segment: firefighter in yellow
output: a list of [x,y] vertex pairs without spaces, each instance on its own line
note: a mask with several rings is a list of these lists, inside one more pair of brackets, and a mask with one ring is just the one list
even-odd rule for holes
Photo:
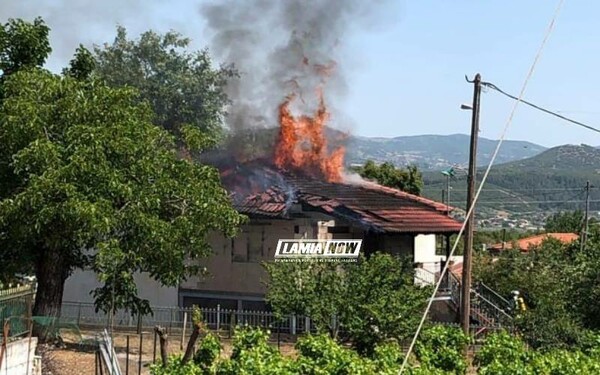
[[513,298],[513,304],[515,313],[521,313],[526,311],[527,309],[525,302],[519,291],[514,291],[512,292]]

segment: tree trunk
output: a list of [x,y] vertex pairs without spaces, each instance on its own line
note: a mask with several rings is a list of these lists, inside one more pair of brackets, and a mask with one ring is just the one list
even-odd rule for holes
[[165,328],[160,326],[156,326],[155,329],[155,333],[159,336],[160,344],[160,351],[162,363],[162,366],[165,367],[168,365],[168,361],[167,346],[167,344],[168,346],[166,329]]
[[182,359],[182,364],[185,364],[191,360],[194,354],[194,350],[195,344],[200,334],[203,329],[203,326],[201,322],[196,322],[198,323],[194,323],[194,328],[188,342],[187,346],[186,351],[183,358]]
[[33,316],[44,317],[42,324],[34,324],[34,334],[38,337],[41,342],[46,342],[53,337],[56,332],[56,324],[60,316],[62,300],[64,289],[64,284],[68,276],[69,269],[65,262],[64,255],[58,250],[43,249],[36,266],[37,288],[33,312]]

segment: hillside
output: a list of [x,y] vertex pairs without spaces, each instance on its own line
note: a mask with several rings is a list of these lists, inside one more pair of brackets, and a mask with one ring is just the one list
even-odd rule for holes
[[[585,185],[588,179],[595,188],[600,186],[600,149],[585,145],[565,145],[549,149],[534,157],[498,165],[492,168],[481,196],[479,205],[484,211],[497,210],[505,210],[511,212],[523,212],[565,210],[584,209]],[[430,197],[440,199],[441,190],[445,188],[445,177],[438,173],[425,173],[424,177],[426,184],[424,194]],[[463,173],[451,181],[452,191],[451,199],[456,206],[463,206],[466,198],[466,177]],[[594,188],[590,191],[591,210],[599,210],[600,195],[598,189]],[[478,180],[482,180],[484,169],[479,169]]]
[[[389,138],[351,137],[349,141],[348,163],[362,163],[369,159],[381,162],[390,161],[397,165],[415,164],[424,170],[437,170],[445,168],[451,165],[466,166],[469,158],[469,148],[470,136],[462,134],[452,135],[430,135],[408,136]],[[504,163],[527,158],[538,154],[546,149],[545,147],[525,141],[505,141],[497,158],[497,163]],[[496,141],[480,137],[478,141],[478,165],[483,166],[487,165],[498,142]]]
[[[423,170],[438,170],[447,168],[452,165],[463,167],[467,165],[469,156],[469,136],[461,134],[449,135],[432,135],[406,136],[391,138],[375,138],[347,135],[329,127],[326,131],[330,144],[346,143],[346,165],[361,164],[370,159],[379,162],[389,161],[399,166],[414,164]],[[239,133],[227,144],[226,148],[250,157],[270,151],[277,136],[277,128],[248,130],[243,133]],[[505,141],[497,159],[498,164],[528,158],[544,151],[544,147],[529,142],[519,141]],[[479,138],[478,145],[478,164],[484,166],[488,164],[497,142],[484,138]]]
[[548,170],[569,170],[576,169],[582,171],[600,171],[600,149],[587,145],[564,145],[549,149],[531,158],[508,163],[498,166],[499,169],[507,170],[508,169],[515,169],[531,171],[537,171],[541,169]]

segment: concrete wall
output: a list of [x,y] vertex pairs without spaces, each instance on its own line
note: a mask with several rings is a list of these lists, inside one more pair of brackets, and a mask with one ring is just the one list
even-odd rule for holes
[[[63,302],[85,302],[89,303],[93,302],[93,298],[90,292],[96,288],[102,286],[95,273],[91,271],[77,270],[66,280],[63,298]],[[146,274],[136,274],[134,277],[138,290],[139,298],[148,299],[151,306],[176,306],[178,302],[178,287],[170,288],[162,287],[159,283],[153,280]]]
[[[216,307],[217,304],[224,308],[264,309],[264,295],[267,289],[268,276],[261,263],[273,260],[278,239],[307,238],[332,239],[364,239],[364,232],[343,222],[334,220],[321,214],[303,212],[306,218],[291,220],[254,220],[249,224],[241,228],[239,235],[233,239],[228,239],[218,233],[211,236],[210,241],[213,246],[213,255],[208,259],[202,260],[200,264],[208,270],[209,276],[204,278],[194,277],[181,284],[180,295],[180,305],[198,304],[208,307]],[[378,235],[375,241],[369,243],[373,250],[399,255],[413,256],[416,250],[415,236],[408,234]],[[432,241],[420,241],[418,252],[435,252],[435,237]],[[363,253],[367,250],[363,241]]]
[[[35,374],[34,369],[35,352],[37,344],[37,337],[33,337],[30,339],[22,339],[7,343],[6,351],[4,355],[3,361],[0,367],[0,375],[24,375],[28,374],[30,375]],[[41,368],[40,371],[36,373],[41,375]]]
[[213,253],[211,257],[200,262],[201,266],[207,267],[209,274],[206,278],[193,277],[182,283],[180,288],[188,290],[200,290],[204,292],[215,292],[240,295],[261,296],[267,291],[262,282],[266,280],[266,274],[261,262],[273,260],[278,240],[283,239],[306,238],[325,237],[327,233],[319,232],[316,221],[309,219],[297,219],[295,220],[280,220],[254,221],[250,224],[242,227],[240,233],[233,239],[226,238],[221,234],[214,234],[209,238],[213,248]]
[[277,244],[280,239],[316,238],[321,239],[359,239],[364,237],[362,231],[331,219],[331,217],[319,213],[301,212],[304,217],[291,220],[254,220],[241,228],[241,232],[233,239],[228,239],[220,234],[214,234],[209,238],[213,248],[213,255],[209,258],[201,261],[200,265],[205,267],[210,274],[206,277],[193,277],[182,283],[180,290],[180,305],[189,306],[193,304],[199,304],[206,307],[216,307],[217,304],[224,308],[233,309],[265,309],[264,296],[267,290],[268,276],[262,264],[264,261],[273,261]]

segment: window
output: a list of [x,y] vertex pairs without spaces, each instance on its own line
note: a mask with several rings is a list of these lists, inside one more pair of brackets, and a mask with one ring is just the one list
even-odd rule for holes
[[235,239],[232,239],[232,262],[247,262],[248,260],[249,247],[248,244],[248,234],[244,232],[239,234]]
[[436,235],[436,250],[435,254],[438,255],[445,256],[446,254],[446,245],[447,239],[446,241],[446,236],[442,235]]

